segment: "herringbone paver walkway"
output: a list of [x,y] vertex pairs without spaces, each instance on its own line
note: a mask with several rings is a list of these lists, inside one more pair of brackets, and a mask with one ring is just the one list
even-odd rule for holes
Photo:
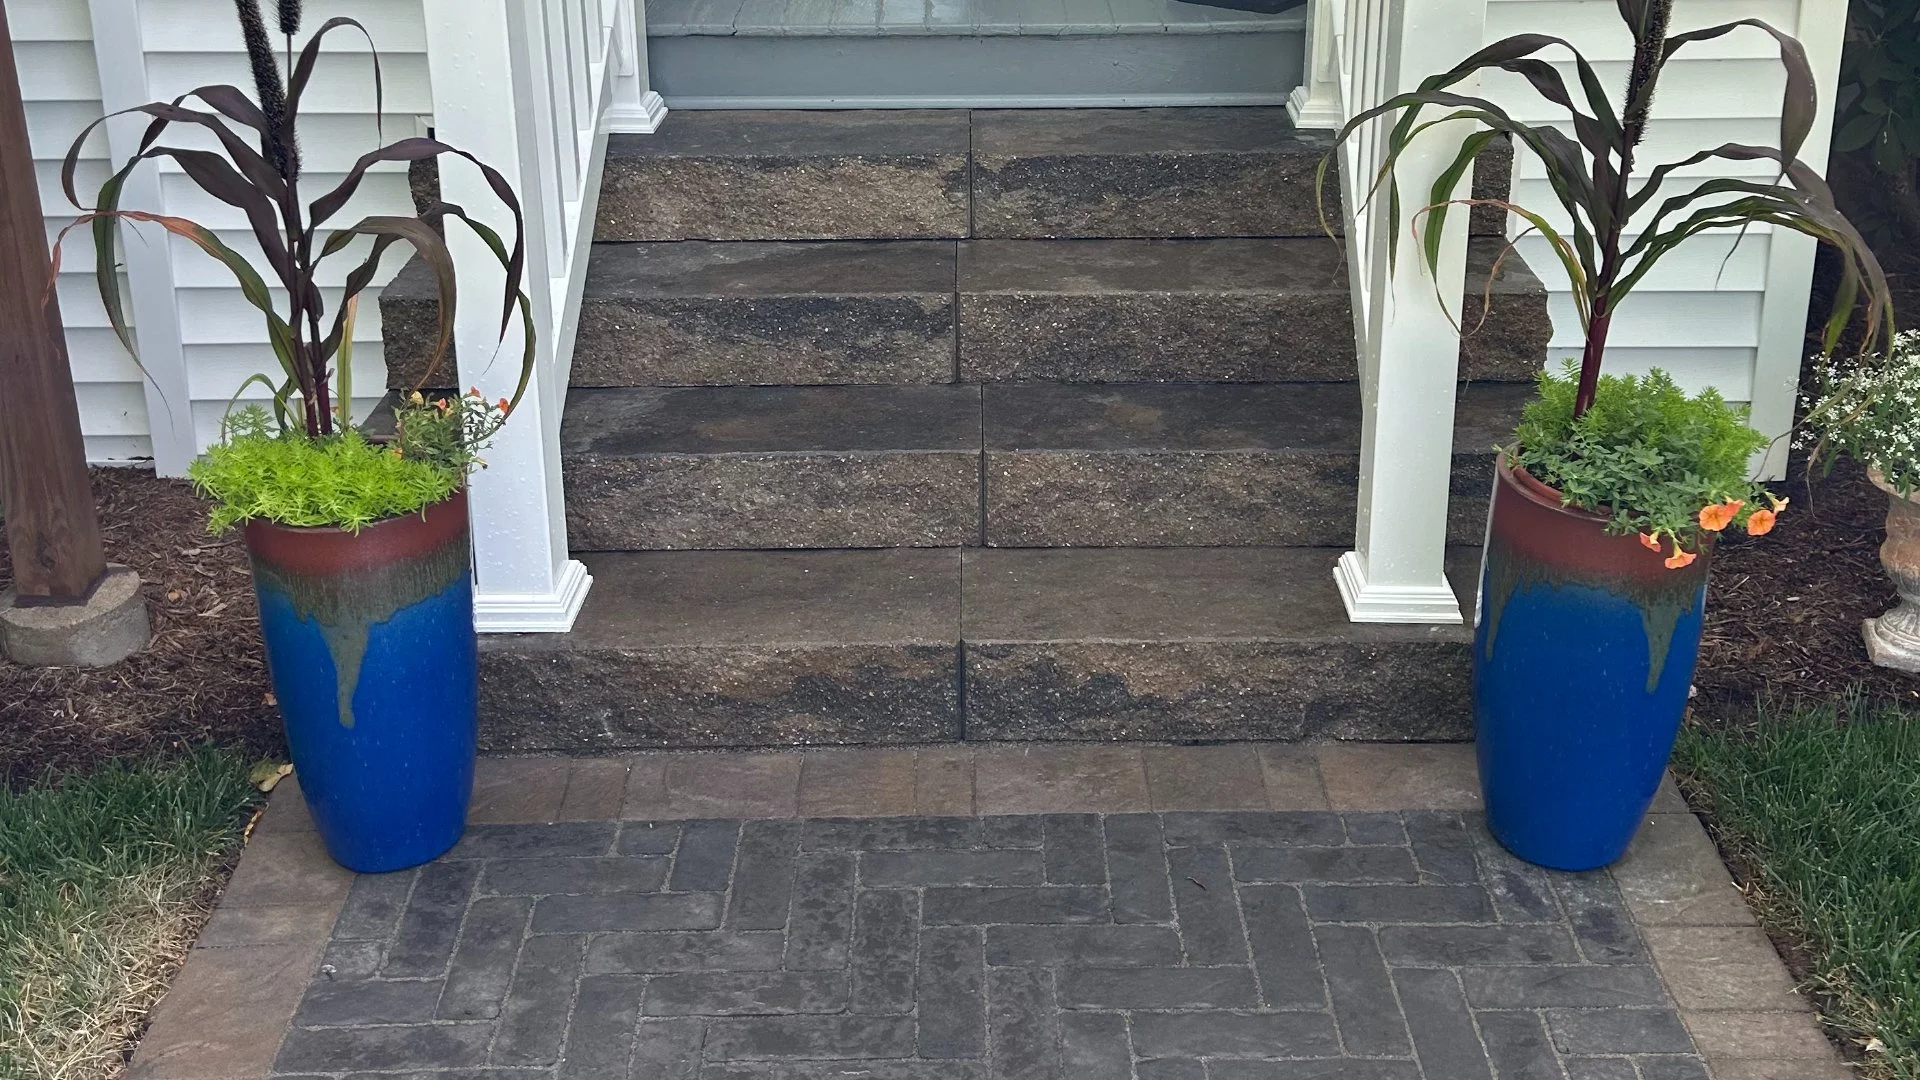
[[1703,1080],[1708,1074],[1610,874],[1550,875],[1500,852],[1474,814],[1309,812],[946,817],[478,825],[450,856],[411,873],[357,878],[274,1067],[282,1077],[439,1070],[434,1077],[690,1080]]

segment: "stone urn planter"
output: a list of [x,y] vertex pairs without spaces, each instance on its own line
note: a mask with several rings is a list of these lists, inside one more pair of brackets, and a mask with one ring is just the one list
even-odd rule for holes
[[1877,470],[1869,470],[1869,479],[1888,495],[1889,507],[1886,519],[1886,538],[1879,551],[1883,568],[1897,589],[1899,601],[1896,607],[1881,616],[1864,620],[1862,630],[1867,651],[1874,665],[1920,674],[1920,505],[1911,497],[1902,497]]

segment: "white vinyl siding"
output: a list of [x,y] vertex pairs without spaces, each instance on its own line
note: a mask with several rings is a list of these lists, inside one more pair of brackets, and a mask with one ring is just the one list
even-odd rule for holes
[[[1754,402],[1756,425],[1777,435],[1787,422],[1802,343],[1796,297],[1804,297],[1811,266],[1807,240],[1760,224],[1744,232],[1705,233],[1668,255],[1623,304],[1614,322],[1608,352],[1609,370],[1622,373],[1665,369],[1687,388],[1715,387],[1732,400]],[[1729,142],[1777,146],[1784,75],[1775,40],[1760,30],[1745,27],[1721,38],[1688,45],[1666,66],[1636,173]],[[1624,83],[1632,47],[1613,0],[1490,0],[1487,40],[1524,32],[1544,32],[1567,38],[1594,62],[1598,76],[1616,92]],[[1808,41],[1825,108],[1831,108],[1837,37],[1809,38],[1809,26],[1845,22],[1845,5],[1831,0],[1678,0],[1673,32],[1755,17]],[[1579,356],[1583,337],[1558,263],[1544,239],[1522,238],[1520,250],[1553,290],[1552,363]],[[1550,122],[1566,116],[1541,100],[1518,76],[1495,73],[1482,86],[1524,122]],[[1514,200],[1560,226],[1566,221],[1536,159],[1524,152],[1517,155]],[[1705,178],[1726,176],[1768,182],[1774,173],[1766,164],[1713,160],[1675,172],[1663,190],[1680,195]],[[1820,124],[1802,155],[1823,170],[1828,125]],[[1559,63],[1562,53],[1548,54],[1580,98],[1572,63]],[[1785,463],[1777,456],[1768,464],[1775,473]]]
[[[178,354],[187,400],[176,402],[154,390],[112,333],[94,287],[92,236],[81,229],[66,241],[59,290],[90,459],[99,462],[134,462],[154,457],[148,410],[159,406],[183,410],[181,429],[197,450],[217,438],[219,423],[240,383],[256,371],[280,378],[259,314],[245,302],[227,270],[183,238],[163,238],[179,322]],[[368,40],[350,27],[331,32],[302,108],[303,202],[332,189],[362,154],[386,142],[422,133],[422,120],[432,112],[423,12],[419,0],[308,0],[305,14],[307,34],[335,15],[363,21],[378,48],[384,83],[383,115],[377,115]],[[73,218],[59,183],[59,162],[76,133],[103,113],[101,77],[93,43],[93,0],[8,0],[50,241]],[[145,91],[138,101],[115,102],[120,107],[179,96],[199,86],[228,82],[252,93],[250,76],[232,4],[221,0],[138,0],[138,25],[115,24],[129,37],[115,44],[145,59]],[[204,194],[170,161],[141,167],[158,170],[159,207],[144,207],[206,224],[265,271],[243,213]],[[385,384],[378,309],[370,290],[359,307],[354,362],[357,411],[372,408]],[[329,223],[345,227],[366,214],[408,213],[412,205],[404,164],[381,164],[366,178],[354,200]],[[77,178],[81,196],[89,202],[107,173],[107,140],[95,136]],[[322,270],[323,294],[334,304],[355,256],[349,251]],[[189,128],[174,128],[168,143],[211,148],[211,138]],[[398,247],[389,254],[382,282],[403,264],[406,252]],[[265,399],[256,386],[246,399]]]

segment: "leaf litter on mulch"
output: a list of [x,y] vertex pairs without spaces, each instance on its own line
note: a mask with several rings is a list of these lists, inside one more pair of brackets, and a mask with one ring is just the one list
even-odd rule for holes
[[[49,770],[84,771],[102,761],[141,756],[176,756],[195,746],[215,742],[256,756],[276,756],[285,753],[279,720],[271,700],[247,560],[238,534],[214,535],[206,530],[206,506],[183,481],[156,478],[150,471],[131,468],[95,468],[91,477],[109,561],[132,566],[141,576],[155,635],[147,650],[109,669],[27,668],[0,659],[0,782],[14,789],[42,778]],[[13,571],[4,543],[0,543],[0,589],[11,585]]]

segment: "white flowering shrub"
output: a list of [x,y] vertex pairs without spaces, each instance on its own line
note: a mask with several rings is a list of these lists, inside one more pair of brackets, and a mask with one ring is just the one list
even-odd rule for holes
[[1811,449],[1816,460],[1833,453],[1844,453],[1883,475],[1889,485],[1906,497],[1920,487],[1920,332],[1908,331],[1895,336],[1889,355],[1838,360],[1826,355],[1816,362],[1817,390],[1804,401],[1804,431],[1798,443]]

